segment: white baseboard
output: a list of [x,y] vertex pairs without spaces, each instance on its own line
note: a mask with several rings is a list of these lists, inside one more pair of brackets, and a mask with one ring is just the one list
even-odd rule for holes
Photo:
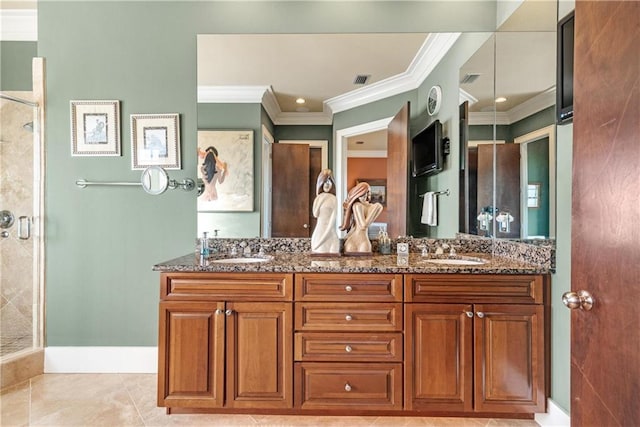
[[567,413],[550,399],[547,402],[547,413],[541,413],[535,415],[535,421],[542,427],[571,427],[570,417]]
[[44,373],[157,373],[158,353],[157,347],[45,347],[44,368]]

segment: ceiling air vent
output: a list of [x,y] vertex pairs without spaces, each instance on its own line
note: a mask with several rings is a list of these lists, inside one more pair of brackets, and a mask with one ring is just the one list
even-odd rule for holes
[[463,84],[470,84],[474,82],[480,75],[479,73],[468,73],[461,79],[460,83]]
[[372,76],[368,75],[356,75],[356,76],[353,81],[353,84],[358,85],[362,85],[366,84],[369,79]]

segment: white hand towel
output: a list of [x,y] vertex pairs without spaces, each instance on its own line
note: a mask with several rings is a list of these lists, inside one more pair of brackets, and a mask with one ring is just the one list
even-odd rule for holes
[[422,211],[421,222],[430,226],[438,226],[437,205],[437,197],[435,192],[428,192],[423,195],[423,207]]

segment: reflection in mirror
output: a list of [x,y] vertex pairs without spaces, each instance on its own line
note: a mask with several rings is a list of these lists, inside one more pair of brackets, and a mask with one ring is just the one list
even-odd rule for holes
[[[460,231],[499,238],[554,238],[555,231],[555,32],[549,31],[532,32],[498,32],[460,69],[461,89],[471,95],[468,110],[466,165],[464,177],[461,181],[461,189],[467,184],[464,215],[467,221],[461,223]],[[473,71],[482,64],[495,64],[495,93],[481,85],[482,72]],[[539,185],[538,202],[534,207],[530,205],[527,197],[529,185]]]
[[150,166],[143,171],[141,178],[141,183],[143,188],[148,194],[155,195],[159,195],[165,192],[169,185],[169,178],[167,172],[159,166]]

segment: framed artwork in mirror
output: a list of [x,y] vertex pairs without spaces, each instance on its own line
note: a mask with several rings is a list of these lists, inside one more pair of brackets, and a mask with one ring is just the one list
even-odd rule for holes
[[530,183],[527,187],[527,207],[532,208],[540,208],[540,195],[541,183]]
[[119,100],[71,100],[70,104],[71,112],[71,152],[72,156],[121,156]]
[[179,114],[173,113],[169,114],[131,114],[131,136],[132,170],[145,169],[150,166],[160,166],[166,169],[181,169],[179,127]]
[[371,190],[371,203],[379,203],[383,206],[386,206],[386,179],[366,179],[358,178],[357,183],[363,182],[367,182],[370,186]]
[[253,211],[254,191],[254,139],[253,130],[199,130],[197,140],[198,171],[198,179],[203,183],[203,190],[197,200],[197,208],[198,212],[217,211]]

